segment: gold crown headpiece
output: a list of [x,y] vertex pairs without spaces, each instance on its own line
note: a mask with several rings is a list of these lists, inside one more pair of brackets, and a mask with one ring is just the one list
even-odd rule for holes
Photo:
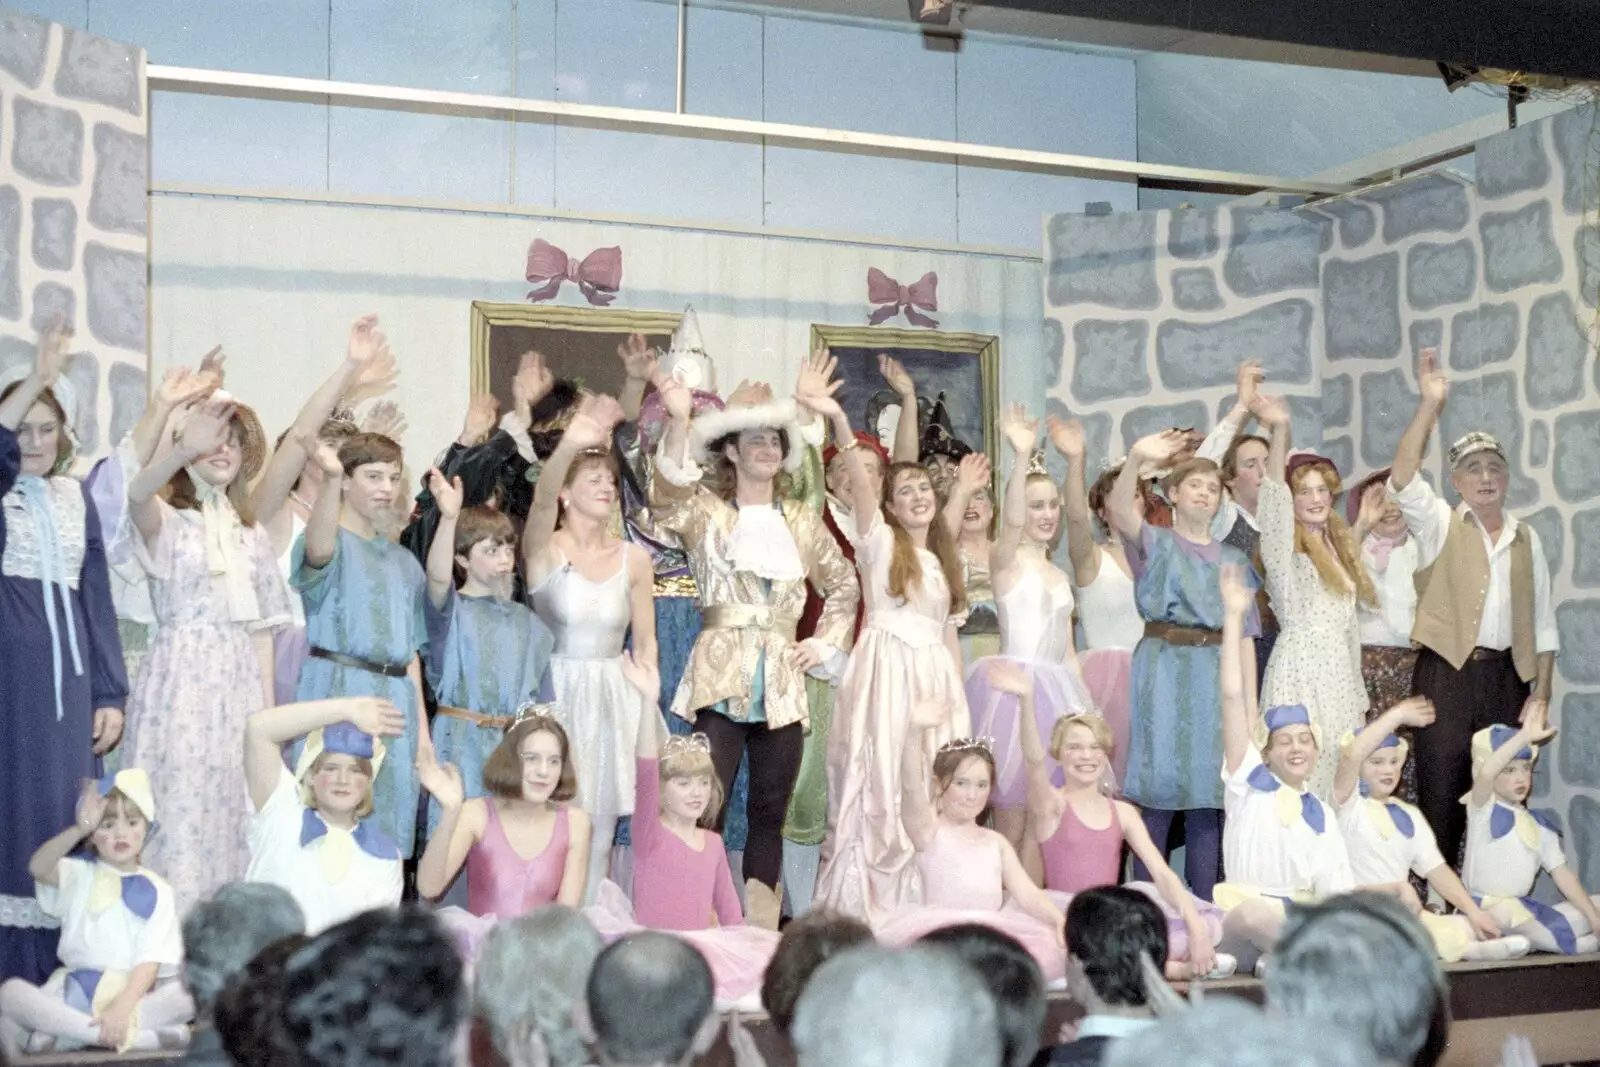
[[1051,477],[1045,461],[1046,452],[1042,447],[1033,451],[1030,456],[1026,471],[1027,476],[1039,476]]
[[528,719],[542,717],[555,718],[554,712],[556,707],[555,702],[543,702],[530,701],[520,704],[507,729],[511,728]]
[[663,756],[668,757],[682,754],[699,752],[710,755],[711,747],[708,736],[699,732],[686,735],[675,735],[669,738],[663,748]]

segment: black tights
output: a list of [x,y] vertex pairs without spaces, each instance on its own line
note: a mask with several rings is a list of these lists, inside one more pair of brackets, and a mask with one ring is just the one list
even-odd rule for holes
[[[726,799],[731,796],[742,756],[748,751],[750,772],[747,806],[748,835],[743,860],[743,878],[756,880],[775,889],[782,878],[782,830],[790,798],[797,777],[804,746],[803,727],[798,723],[770,730],[765,723],[739,723],[707,708],[698,712],[693,730],[706,736],[711,744],[712,759]],[[726,811],[726,803],[716,826],[720,833]]]

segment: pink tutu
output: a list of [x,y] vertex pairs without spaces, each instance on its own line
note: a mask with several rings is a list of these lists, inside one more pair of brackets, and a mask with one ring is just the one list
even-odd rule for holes
[[1132,651],[1128,649],[1102,648],[1081,653],[1078,658],[1085,686],[1094,706],[1110,727],[1115,744],[1112,763],[1116,782],[1121,784],[1126,766],[1129,733],[1131,665]]
[[469,965],[475,961],[482,948],[483,942],[499,922],[499,917],[493,914],[477,915],[456,906],[446,906],[435,909],[435,915],[452,939],[461,958]]
[[[1135,881],[1124,883],[1125,887],[1142,892],[1158,906],[1166,917],[1169,943],[1168,962],[1184,961],[1189,958],[1189,931],[1179,909],[1166,901],[1155,884],[1150,882]],[[1219,944],[1223,935],[1222,922],[1224,913],[1216,905],[1191,895],[1191,900],[1210,936],[1210,942],[1213,948]],[[1048,890],[1047,894],[1065,914],[1074,894]]]
[[874,932],[883,944],[900,947],[913,943],[932,931],[969,923],[984,925],[1011,936],[1024,946],[1040,966],[1047,984],[1062,981],[1065,973],[1065,949],[1057,940],[1052,926],[1030,915],[1009,900],[1000,910],[961,909],[922,905],[904,905],[888,915]]
[[[993,806],[1004,809],[1027,808],[1027,773],[1020,746],[1017,697],[989,688],[984,660],[974,665],[966,680],[965,687],[974,736],[993,738],[996,778],[991,795]],[[1082,713],[1094,713],[1095,707],[1077,673],[1069,666],[995,656],[1028,669],[1034,682],[1035,713],[1042,745],[1048,750],[1054,725],[1059,719]],[[1060,786],[1064,780],[1057,763],[1047,755],[1045,760],[1053,783]]]
[[[698,950],[708,963],[713,976],[716,1001],[721,1005],[745,1002],[758,995],[764,973],[779,941],[779,933],[745,925],[684,931],[662,931],[685,939]],[[582,910],[607,943],[645,929],[634,920],[632,901],[619,886],[608,879],[601,882],[596,895],[596,903]]]

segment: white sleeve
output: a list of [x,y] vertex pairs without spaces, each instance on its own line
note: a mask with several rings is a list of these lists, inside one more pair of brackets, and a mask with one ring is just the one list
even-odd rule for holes
[[1324,848],[1314,886],[1315,891],[1319,899],[1351,891],[1355,888],[1346,842],[1336,820],[1328,816],[1325,820],[1326,831],[1321,836]]
[[1240,432],[1241,424],[1235,420],[1224,418],[1218,422],[1206,436],[1195,453],[1196,458],[1211,460],[1220,465],[1231,444]]
[[1418,543],[1418,570],[1431,565],[1441,551],[1448,532],[1452,511],[1425,480],[1419,470],[1404,489],[1396,490],[1391,477],[1386,484],[1386,488],[1404,515],[1408,528]]
[[146,875],[156,885],[157,901],[154,911],[138,935],[135,951],[135,964],[156,963],[160,965],[160,975],[167,976],[174,973],[183,960],[183,949],[174,891],[165,880],[146,871]]
[[1530,543],[1534,584],[1534,608],[1535,648],[1537,653],[1560,652],[1560,636],[1552,601],[1551,582],[1548,565],[1538,533],[1532,526],[1526,526]]
[[1539,850],[1541,866],[1547,871],[1552,871],[1566,864],[1566,859],[1561,840],[1558,834],[1541,824],[1540,829],[1541,840]]
[[686,449],[685,459],[680,463],[667,455],[665,437],[660,445],[657,449],[655,456],[655,474],[663,478],[669,483],[680,488],[692,487],[701,481],[703,470]]
[[44,883],[35,882],[35,894],[38,905],[45,914],[58,919],[64,918],[77,898],[87,892],[93,873],[93,862],[66,856],[58,864],[56,870],[57,885],[51,886]]
[[1227,772],[1225,761],[1221,774],[1226,793],[1233,798],[1242,799],[1249,796],[1253,789],[1249,782],[1249,777],[1256,768],[1263,764],[1257,748],[1253,744],[1248,746],[1237,770],[1231,775]]
[[252,855],[271,845],[287,826],[292,834],[297,828],[303,808],[299,793],[299,784],[287,767],[281,767],[278,780],[269,798],[259,811],[252,814],[248,820],[247,843]]

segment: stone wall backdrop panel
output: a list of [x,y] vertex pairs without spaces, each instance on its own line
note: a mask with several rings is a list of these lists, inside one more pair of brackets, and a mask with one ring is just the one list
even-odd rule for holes
[[0,375],[31,360],[39,328],[58,318],[65,319],[75,331],[63,375],[74,384],[79,409],[73,413],[84,463],[114,446],[132,425],[144,403],[148,377],[148,119],[144,49],[19,13],[0,10]]

